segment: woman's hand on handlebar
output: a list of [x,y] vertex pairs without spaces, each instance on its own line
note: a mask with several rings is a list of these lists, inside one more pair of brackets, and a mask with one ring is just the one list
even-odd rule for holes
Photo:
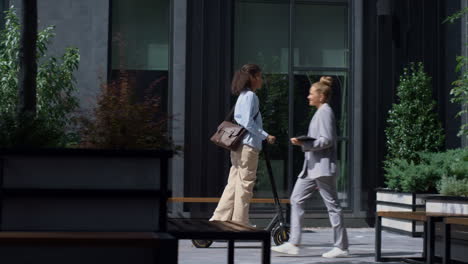
[[266,139],[269,144],[274,144],[276,139],[276,137],[271,135],[268,135],[267,139]]

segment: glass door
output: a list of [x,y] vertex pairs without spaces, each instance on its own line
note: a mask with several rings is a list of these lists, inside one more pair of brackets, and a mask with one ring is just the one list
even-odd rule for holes
[[[234,70],[247,63],[256,63],[262,67],[264,76],[264,86],[258,93],[265,131],[277,137],[277,143],[269,148],[271,162],[281,198],[288,198],[303,163],[303,154],[299,148],[290,145],[289,137],[307,133],[307,128],[315,110],[308,105],[306,98],[311,84],[319,80],[321,76],[325,75],[334,77],[333,95],[330,104],[334,111],[338,125],[337,130],[339,134],[339,174],[337,181],[340,200],[343,207],[349,207],[349,167],[348,161],[349,119],[349,56],[349,10],[347,1],[314,1],[274,0],[270,1],[256,0],[236,0],[235,5],[234,48]],[[257,181],[253,197],[262,198],[272,197],[271,188],[262,154],[257,175]],[[317,193],[306,206],[309,211],[322,211],[326,208]],[[273,206],[265,204],[252,204],[252,213],[270,212]]]
[[[348,93],[349,75],[348,6],[347,2],[323,1],[295,1],[293,6],[292,33],[291,47],[293,45],[292,70],[293,77],[290,84],[294,99],[294,104],[291,108],[293,119],[292,131],[297,135],[307,133],[308,126],[315,110],[309,106],[306,99],[311,85],[319,80],[321,76],[331,76],[334,80],[330,105],[334,112],[337,123],[338,143],[338,170],[337,185],[339,197],[342,206],[346,208],[349,204],[348,194],[349,186],[349,167],[347,163],[348,158],[349,124],[348,126],[349,114]],[[302,168],[303,154],[298,147],[294,147],[292,153],[292,174],[297,175]],[[310,210],[320,210],[325,208],[318,192],[306,203],[306,208]]]

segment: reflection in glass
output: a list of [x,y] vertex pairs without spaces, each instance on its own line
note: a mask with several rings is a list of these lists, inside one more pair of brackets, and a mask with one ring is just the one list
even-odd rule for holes
[[[347,114],[348,110],[347,87],[347,73],[343,72],[296,72],[294,76],[295,83],[294,90],[295,92],[294,96],[295,100],[294,109],[294,130],[297,135],[307,134],[309,124],[312,117],[316,110],[315,107],[309,106],[307,98],[311,85],[319,80],[321,76],[327,75],[334,77],[334,84],[332,88],[332,97],[329,103],[334,112],[337,124],[338,144],[338,167],[337,188],[339,195],[340,202],[343,207],[347,207],[349,202],[347,197],[349,182],[347,163],[348,141],[348,118]],[[304,153],[296,146],[293,155],[293,169],[294,175],[298,175],[302,168],[304,157]],[[307,209],[318,209],[325,207],[317,191],[311,200],[306,206]]]
[[169,14],[170,4],[169,0],[144,0],[140,1],[114,0],[112,3],[112,51],[111,64],[112,68],[110,74],[111,80],[119,80],[124,78],[131,86],[137,100],[144,100],[144,96],[158,96],[161,100],[161,105],[163,110],[167,111],[168,84],[169,70],[168,72],[169,52]]
[[280,73],[287,74],[288,72],[289,34],[289,0],[251,1],[242,0],[236,2],[235,11],[235,25],[234,42],[235,46],[234,59],[234,68],[237,69],[247,63],[253,63],[258,64],[263,68],[264,72],[273,73]]
[[[288,91],[289,84],[288,79],[288,64],[289,42],[288,38],[289,30],[289,0],[256,1],[241,0],[236,2],[235,8],[234,57],[234,68],[237,69],[247,63],[256,63],[263,69],[264,85],[262,89],[257,92],[260,102],[260,110],[262,114],[265,131],[277,137],[277,143],[268,147],[275,180],[280,198],[289,198],[288,181],[288,122],[289,118]],[[258,166],[257,181],[254,190],[254,197],[261,198],[272,198],[271,184],[267,172],[263,153],[261,153]],[[251,208],[256,212],[272,209],[271,205],[259,204],[252,204]]]
[[304,67],[304,66],[315,67],[347,67],[348,47],[348,35],[347,31],[348,27],[348,9],[346,4],[338,5],[325,5],[312,2],[301,1],[296,4],[295,11],[295,34],[294,41],[295,45],[294,50],[294,65]]
[[[296,1],[293,17],[295,27],[293,32],[289,33],[290,0],[235,0],[235,7],[233,68],[237,69],[248,62],[258,64],[263,69],[264,85],[258,93],[265,131],[277,137],[277,143],[269,148],[271,162],[280,198],[289,198],[291,185],[302,167],[304,154],[295,146],[292,157],[288,155],[289,141],[289,132],[294,131],[295,135],[307,133],[307,127],[315,110],[308,106],[307,97],[309,86],[323,75],[333,76],[336,80],[331,105],[334,111],[338,125],[339,164],[338,191],[342,207],[348,207],[349,182],[347,158],[348,148],[348,125],[347,121],[348,105],[348,74],[343,68],[348,68],[348,5],[344,3],[327,3],[323,1]],[[256,185],[254,191],[254,198],[272,198],[271,187],[262,153],[259,162]],[[289,73],[295,71],[289,67],[289,41],[290,33],[294,44],[292,58],[295,67],[301,67],[302,72],[294,72],[294,98],[293,106],[289,104],[290,92]],[[324,206],[318,192],[307,205],[306,209],[323,211]],[[251,204],[252,212],[271,212],[272,206],[264,204]],[[289,112],[294,113],[293,127],[289,127]],[[288,160],[292,159],[293,175],[289,175]],[[329,68],[340,68],[331,72],[320,70],[324,67]],[[305,71],[307,67],[319,70],[317,71]]]
[[[169,54],[169,0],[144,0],[140,1],[114,0],[112,4],[112,36],[113,40],[112,51],[112,68],[115,69],[123,68],[129,70],[168,70]],[[125,54],[121,53],[124,48]]]
[[[280,197],[284,198],[288,197],[288,169],[287,165],[288,159],[288,147],[289,143],[288,134],[289,107],[288,102],[288,75],[284,74],[267,74],[264,74],[264,86],[257,94],[261,103],[260,110],[262,114],[265,131],[277,137],[276,144],[268,146],[269,155],[272,165],[275,179]],[[258,167],[256,190],[255,196],[260,197],[272,197],[271,188],[271,184],[268,177],[265,162],[263,158],[263,154],[261,154]]]

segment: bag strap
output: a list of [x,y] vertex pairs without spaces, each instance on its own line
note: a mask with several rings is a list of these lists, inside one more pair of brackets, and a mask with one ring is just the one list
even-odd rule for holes
[[235,106],[236,105],[234,105],[231,110],[225,118],[225,119],[223,120],[228,121],[232,120],[233,114],[234,114]]
[[[234,112],[235,108],[235,105],[234,105],[231,110],[225,118],[224,120],[227,121],[229,121],[233,119]],[[255,120],[260,112],[259,110],[253,118]]]

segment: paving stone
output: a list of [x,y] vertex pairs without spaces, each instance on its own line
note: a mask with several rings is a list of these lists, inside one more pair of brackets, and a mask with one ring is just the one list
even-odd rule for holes
[[[348,233],[350,244],[350,258],[332,259],[321,258],[321,254],[332,247],[333,236],[332,229],[328,228],[309,228],[304,230],[303,237],[303,249],[301,255],[297,256],[290,256],[272,252],[272,264],[288,264],[292,263],[297,264],[344,263],[353,263],[360,264],[375,263],[374,258],[374,229],[370,228],[352,228],[348,229]],[[193,247],[190,240],[181,240],[179,243],[179,264],[216,264],[227,263],[227,243],[220,241],[214,242],[210,248],[202,249]],[[385,232],[382,233],[382,239],[383,247],[382,251],[384,256],[420,256],[422,251],[422,238],[413,238],[402,235]],[[261,262],[261,243],[243,242],[235,242],[235,264],[257,264]],[[385,262],[389,264],[398,262]]]

